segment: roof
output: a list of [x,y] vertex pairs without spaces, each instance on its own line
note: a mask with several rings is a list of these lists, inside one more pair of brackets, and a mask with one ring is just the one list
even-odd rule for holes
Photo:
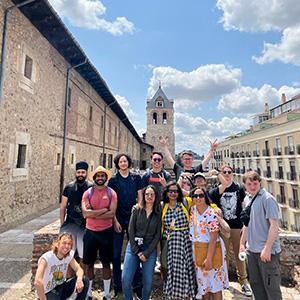
[[[80,46],[71,33],[66,27],[58,15],[47,0],[38,0],[18,8],[25,16],[49,42],[65,59],[72,67],[87,60],[85,64],[78,67],[76,70],[94,89],[104,101],[109,106],[138,141],[139,143],[143,142],[120,105],[110,90],[108,86],[98,71],[88,58]],[[19,4],[25,1],[23,0],[11,0],[15,4]]]
[[152,98],[147,101],[147,108],[158,108],[155,102],[159,97],[162,98],[163,102],[164,102],[164,106],[161,108],[173,108],[173,100],[167,98],[167,97],[163,91],[160,85],[159,87],[155,94]]

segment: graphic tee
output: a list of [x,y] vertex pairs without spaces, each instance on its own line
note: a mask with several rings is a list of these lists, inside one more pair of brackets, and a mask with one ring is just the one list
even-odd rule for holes
[[242,186],[233,182],[230,186],[226,188],[222,194],[219,193],[219,187],[214,188],[209,191],[209,196],[212,201],[222,210],[224,220],[229,224],[230,228],[237,229],[242,229],[243,225],[240,219],[240,214],[242,210],[242,203],[246,195],[244,190]]
[[52,290],[57,286],[62,284],[66,279],[67,270],[70,263],[74,256],[74,250],[71,250],[69,255],[66,257],[62,259],[60,259],[56,256],[52,250],[43,254],[40,258],[38,262],[38,264],[43,257],[47,263],[47,267],[46,267],[43,279],[43,283],[45,292],[45,294]]

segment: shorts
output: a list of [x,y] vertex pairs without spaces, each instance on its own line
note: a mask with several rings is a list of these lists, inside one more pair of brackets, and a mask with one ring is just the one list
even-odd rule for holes
[[83,264],[90,265],[94,264],[97,259],[98,252],[99,250],[99,260],[103,263],[111,263],[113,260],[113,227],[108,228],[102,231],[93,231],[86,228],[83,239]]
[[73,250],[77,250],[79,258],[83,259],[83,238],[85,229],[81,227],[74,223],[65,223],[61,226],[60,230],[60,233],[66,232],[72,234],[74,241]]

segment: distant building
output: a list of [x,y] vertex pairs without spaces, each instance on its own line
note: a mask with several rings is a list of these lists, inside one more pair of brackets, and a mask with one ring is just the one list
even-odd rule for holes
[[270,109],[266,103],[264,112],[255,116],[254,120],[254,124],[250,129],[235,135],[228,138],[220,144],[212,160],[212,167],[217,168],[224,164],[230,164],[234,168],[237,179],[241,180],[243,174],[249,169],[256,170],[262,177],[262,184],[270,193],[274,195],[280,205],[282,219],[281,224],[281,228],[300,232],[300,203],[299,199],[300,191],[300,93],[288,101],[283,93],[280,105]]
[[[4,85],[0,92],[0,125],[0,188],[1,192],[0,209],[0,228],[30,217],[34,214],[58,205],[60,196],[60,176],[63,177],[65,183],[74,178],[75,164],[79,160],[87,160],[91,171],[100,164],[112,169],[114,156],[123,151],[132,157],[134,167],[139,167],[142,141],[96,68],[92,64],[61,20],[47,1],[35,1],[19,8],[6,9],[23,1],[17,0],[11,1],[5,0],[0,2],[0,48],[6,42],[6,55],[2,56],[0,63],[3,67],[1,79]],[[8,12],[6,39],[1,39],[5,16]],[[62,176],[63,143],[66,142],[64,172]],[[66,134],[64,134],[64,120],[66,120]],[[63,116],[66,107],[67,119]],[[79,64],[75,69],[69,69]]]
[[169,148],[172,155],[175,159],[175,145],[174,122],[174,101],[167,98],[160,85],[152,99],[147,100],[147,105],[146,109],[147,113],[147,121],[146,142],[154,146],[155,151],[162,151],[159,141],[160,136],[168,137],[169,143]]

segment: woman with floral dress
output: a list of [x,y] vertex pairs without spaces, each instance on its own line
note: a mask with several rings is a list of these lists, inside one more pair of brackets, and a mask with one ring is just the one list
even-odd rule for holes
[[169,299],[189,299],[189,297],[195,297],[195,276],[193,259],[192,254],[192,245],[189,236],[189,209],[188,204],[184,204],[182,192],[179,186],[175,181],[171,181],[167,185],[163,195],[164,204],[162,218],[162,239],[168,241],[167,253],[166,257],[167,263],[167,267],[164,285],[164,294]]
[[209,300],[211,295],[213,300],[222,300],[222,290],[229,286],[227,267],[225,257],[225,249],[223,241],[219,236],[219,222],[213,209],[208,205],[210,204],[209,199],[205,190],[201,188],[195,188],[192,192],[192,197],[195,204],[191,209],[190,228],[190,233],[193,245],[193,255],[195,264],[196,278],[198,289],[196,299],[200,299]]

